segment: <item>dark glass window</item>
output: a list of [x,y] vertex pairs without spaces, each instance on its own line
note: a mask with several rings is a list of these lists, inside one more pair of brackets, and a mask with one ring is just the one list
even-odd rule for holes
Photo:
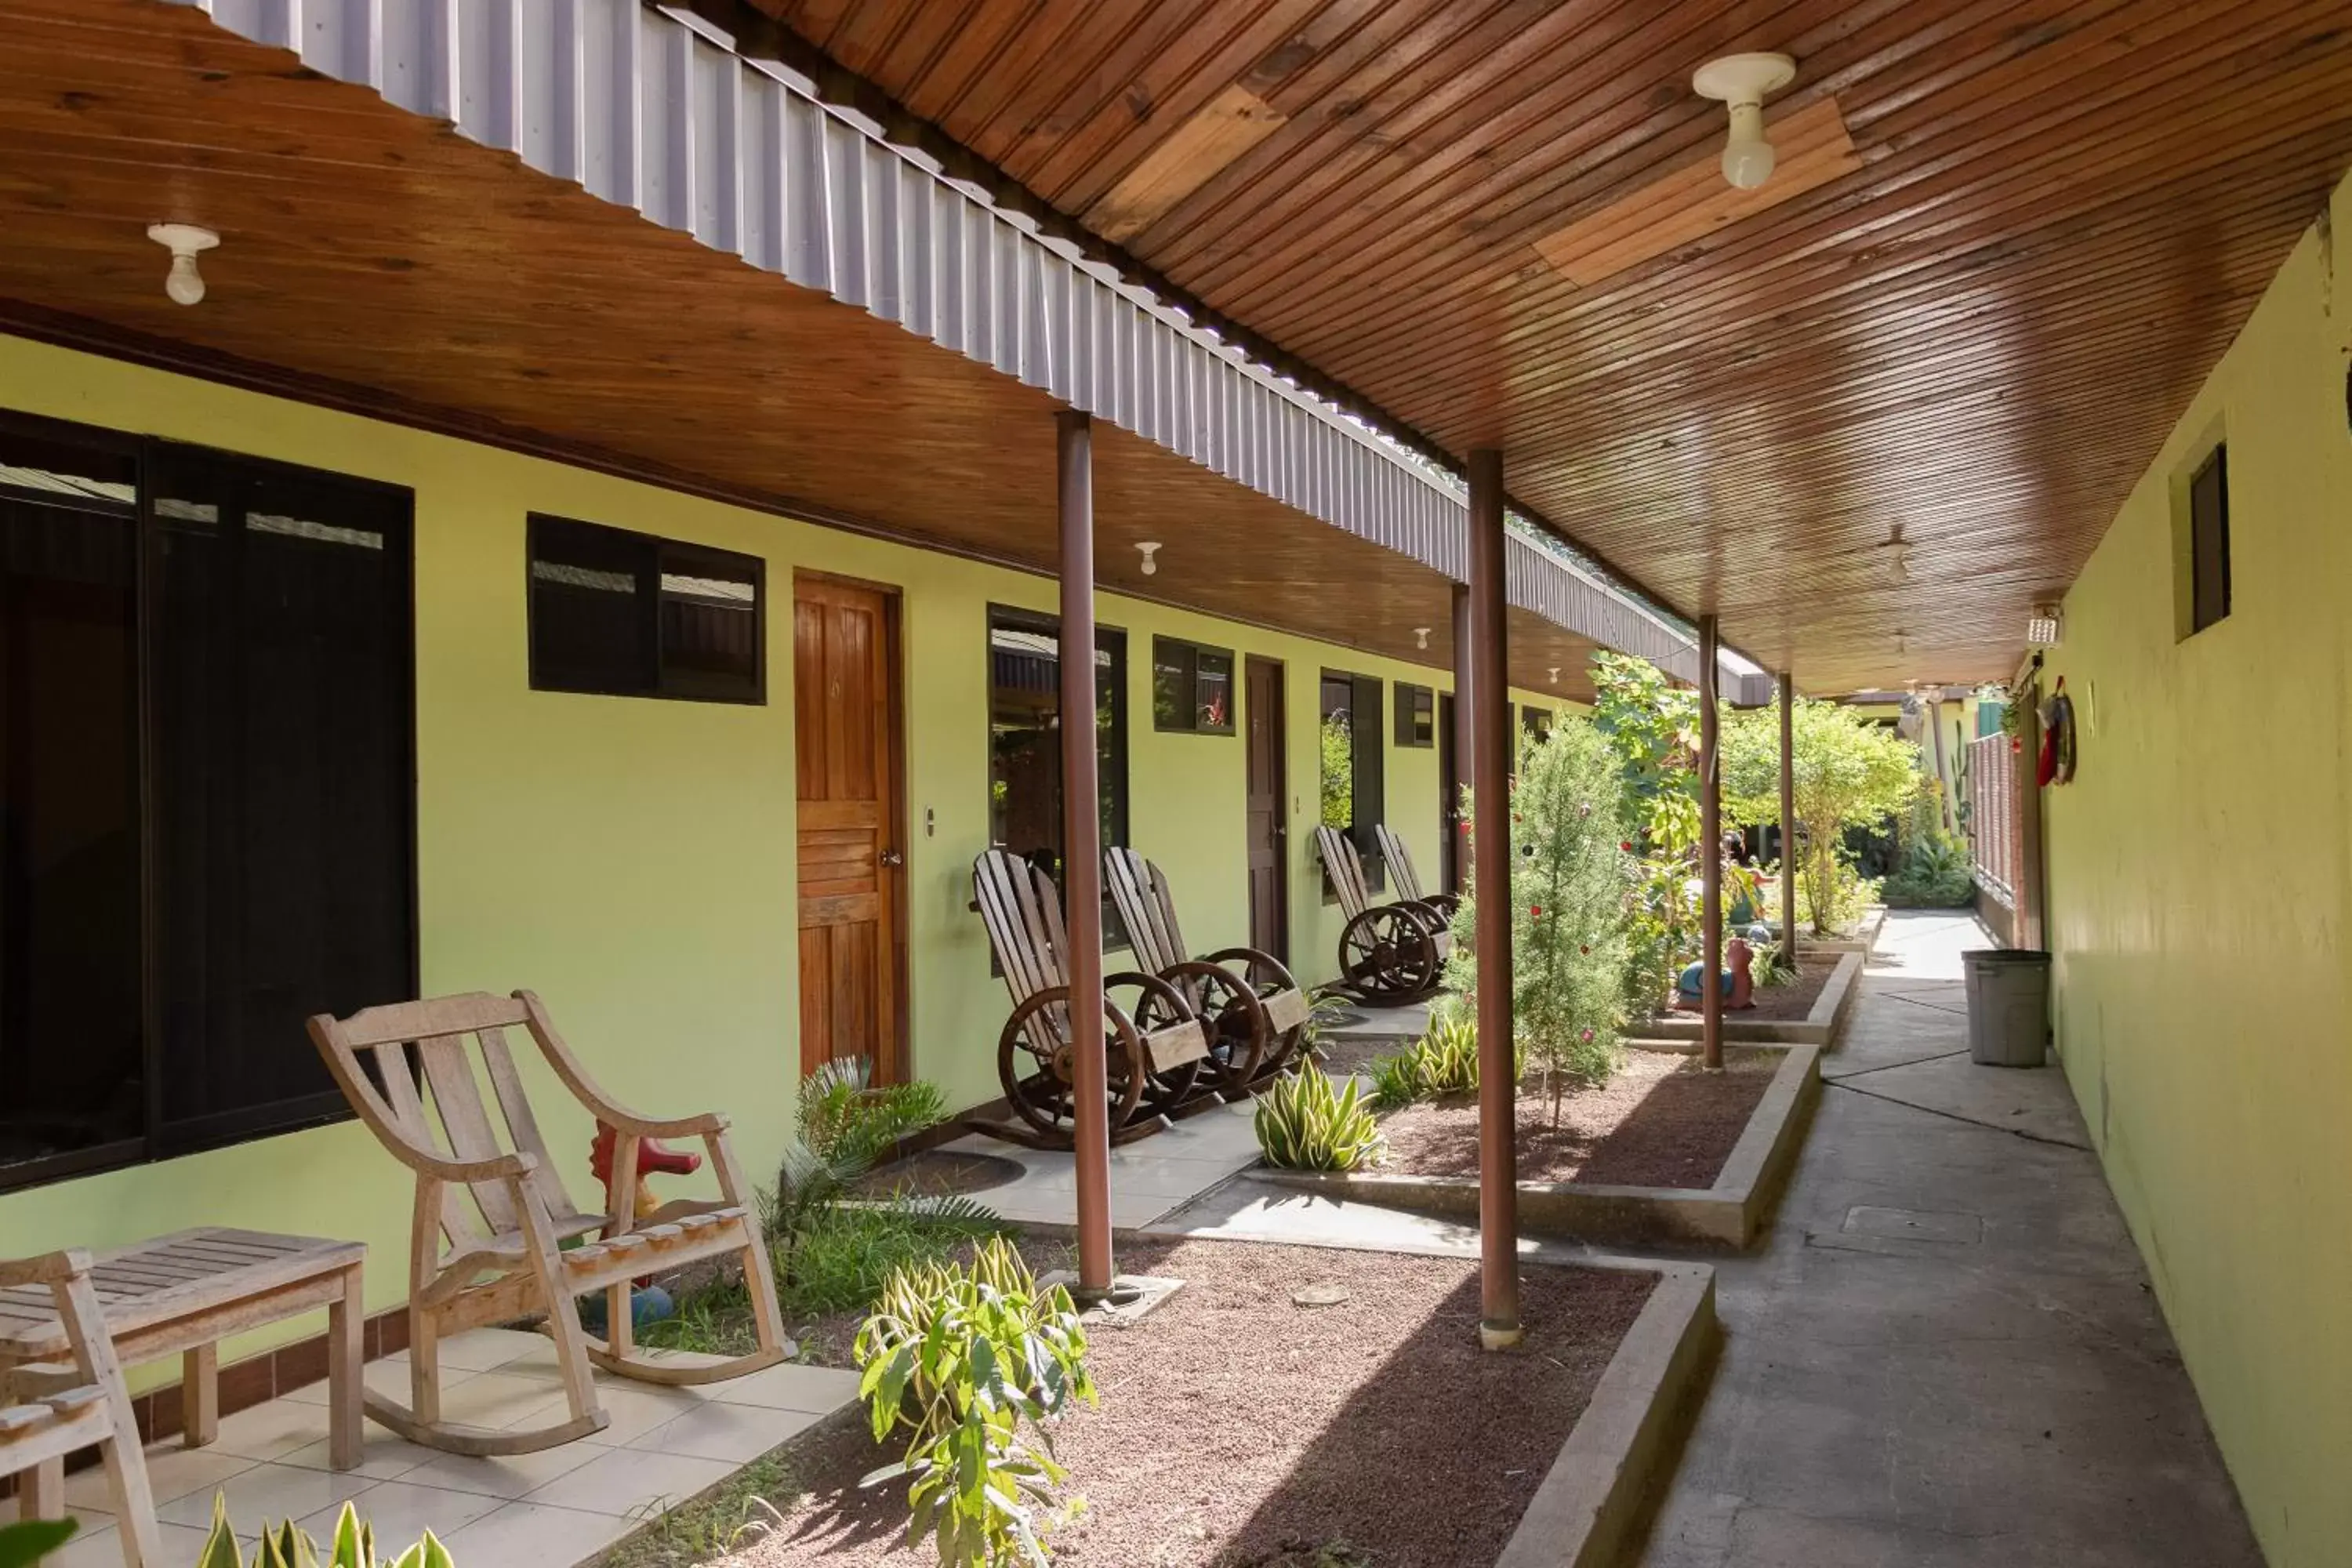
[[[1059,884],[1064,879],[1059,691],[1061,641],[1056,617],[993,606],[989,613],[990,702],[990,817],[992,843],[1045,867]],[[1101,840],[1106,847],[1128,843],[1128,813],[1125,633],[1097,626],[1096,649],[1097,735]],[[1106,896],[1106,938],[1123,943],[1124,936]]]
[[2201,631],[2231,614],[2230,516],[2225,446],[2217,446],[2193,476],[2189,488],[2192,601],[2191,632]]
[[1551,731],[1554,716],[1550,710],[1527,705],[1519,710],[1519,720],[1524,738],[1530,743],[1537,742],[1548,738]]
[[1427,748],[1435,745],[1436,708],[1435,694],[1431,688],[1400,682],[1395,688],[1395,710],[1394,741],[1399,747]]
[[1234,656],[1230,650],[1210,647],[1174,638],[1153,638],[1154,725],[1159,731],[1234,734]]
[[343,1105],[304,1035],[305,1017],[415,994],[410,499],[406,491],[185,447],[13,422],[0,428],[0,518],[6,525],[0,745],[5,745],[5,838],[0,851],[0,1186],[184,1152],[341,1115]]
[[136,589],[138,526],[135,455],[0,433],[0,1184],[12,1184],[136,1157],[148,1119],[142,1015]]
[[[1363,862],[1368,889],[1378,891],[1384,886],[1384,869],[1376,833],[1383,814],[1382,684],[1379,678],[1326,671],[1320,681],[1320,790],[1323,825],[1345,829]],[[1326,898],[1336,897],[1326,879]]]
[[600,525],[535,514],[529,521],[530,683],[534,689],[753,703],[764,702],[764,572],[760,559]]

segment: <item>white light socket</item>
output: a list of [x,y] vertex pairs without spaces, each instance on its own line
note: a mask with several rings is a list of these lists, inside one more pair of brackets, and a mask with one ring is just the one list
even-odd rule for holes
[[196,258],[219,245],[221,239],[215,232],[196,226],[178,223],[160,223],[148,226],[147,237],[170,250],[173,259],[165,285],[165,292],[174,301],[184,306],[194,306],[205,297],[206,288]]

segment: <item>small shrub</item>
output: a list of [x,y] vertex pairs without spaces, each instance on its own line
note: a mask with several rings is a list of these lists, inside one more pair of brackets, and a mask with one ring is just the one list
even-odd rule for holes
[[1750,948],[1749,969],[1752,985],[1759,990],[1789,985],[1798,978],[1799,970],[1783,962],[1782,950],[1776,942],[1760,942]]
[[[371,1525],[360,1520],[352,1504],[347,1500],[341,1509],[329,1553],[321,1557],[318,1544],[289,1520],[274,1531],[265,1528],[252,1557],[241,1563],[238,1542],[226,1514],[225,1498],[216,1493],[211,1530],[197,1560],[196,1568],[380,1568]],[[453,1568],[451,1557],[428,1529],[419,1540],[382,1568]]]
[[782,1250],[781,1288],[793,1314],[803,1315],[861,1310],[874,1303],[893,1274],[910,1266],[940,1261],[961,1244],[998,1236],[1006,1227],[993,1212],[964,1196],[897,1197],[868,1204],[839,1204],[811,1212]]
[[1892,908],[1950,908],[1969,906],[1974,896],[1974,878],[1968,850],[1958,840],[1935,828],[1914,837],[1898,868],[1883,882],[1883,899]]
[[1279,1080],[1259,1099],[1255,1118],[1255,1131],[1267,1163],[1279,1168],[1341,1172],[1356,1170],[1373,1160],[1386,1144],[1369,1106],[1360,1100],[1359,1087],[1351,1077],[1342,1089],[1318,1065],[1307,1063],[1296,1074]]
[[[1392,1110],[1418,1100],[1476,1094],[1479,1087],[1479,1060],[1475,1022],[1458,1004],[1448,1009],[1433,1009],[1428,1032],[1396,1055],[1376,1058],[1371,1065],[1373,1082],[1370,1102],[1377,1110]],[[1515,1043],[1515,1074],[1524,1074],[1525,1047]]]
[[1076,1399],[1096,1404],[1097,1394],[1084,1365],[1087,1338],[1067,1291],[1058,1285],[1042,1290],[1020,1254],[1001,1237],[983,1243],[969,1268],[925,1264],[893,1273],[875,1311],[859,1330],[853,1352],[877,1443],[903,1426],[910,1433],[903,1459],[864,1478],[868,1486],[911,1475],[909,1545],[933,1536],[940,1563],[967,1568],[1048,1562],[1031,1515],[1066,1476],[1052,1456],[1051,1425]]
[[869,1166],[892,1152],[900,1139],[937,1124],[947,1115],[944,1092],[927,1080],[876,1088],[870,1085],[871,1064],[861,1057],[837,1059],[817,1068],[803,1080],[795,1110],[800,1141],[811,1152],[830,1163]]

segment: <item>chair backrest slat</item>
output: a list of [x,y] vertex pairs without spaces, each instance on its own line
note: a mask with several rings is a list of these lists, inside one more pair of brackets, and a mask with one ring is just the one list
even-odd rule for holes
[[[1003,848],[990,848],[974,859],[974,889],[1000,969],[1016,1006],[1042,991],[1067,984],[1063,953],[1066,946],[1058,900],[1052,883],[1043,871]],[[1056,1043],[1055,1030],[1067,1037],[1066,1007],[1053,1005],[1033,1016],[1024,1031],[1035,1047],[1049,1052]]]
[[1318,846],[1327,873],[1337,893],[1344,916],[1351,921],[1371,906],[1362,866],[1355,846],[1342,830],[1325,825],[1317,829]]
[[[406,1039],[394,1038],[382,1041],[371,1047],[376,1066],[376,1078],[383,1087],[383,1096],[396,1125],[415,1144],[446,1154],[450,1152],[445,1140],[437,1136],[425,1106]],[[458,1192],[444,1189],[441,1200],[442,1232],[452,1246],[463,1247],[483,1237],[483,1228],[470,1216]],[[363,1085],[368,1081],[339,1026],[329,1041],[341,1058],[348,1079]]]
[[1424,896],[1409,850],[1402,837],[1383,822],[1375,830],[1400,900],[1406,901],[1421,901]]
[[[445,1035],[417,1040],[415,1047],[452,1154],[461,1161],[486,1160],[502,1153],[480,1095],[464,1037]],[[512,1230],[520,1223],[510,1194],[500,1183],[474,1184],[473,1197],[492,1231]]]
[[1159,868],[1130,847],[1116,847],[1105,851],[1106,879],[1140,966],[1150,973],[1160,973],[1192,957],[1181,933],[1165,879]]
[[530,1179],[552,1215],[564,1215],[572,1207],[519,1075],[502,1028],[489,1027],[478,1032],[484,1066],[515,1150],[535,1155],[539,1165]]

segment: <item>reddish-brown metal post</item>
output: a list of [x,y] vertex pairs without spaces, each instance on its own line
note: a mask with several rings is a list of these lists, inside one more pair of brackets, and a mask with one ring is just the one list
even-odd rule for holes
[[1781,874],[1780,900],[1783,963],[1792,968],[1798,963],[1799,942],[1796,919],[1797,847],[1793,774],[1793,705],[1795,699],[1791,672],[1783,669],[1778,676],[1780,700],[1779,773]]
[[1506,556],[1502,454],[1496,449],[1478,449],[1469,453],[1469,612],[1472,681],[1473,889],[1478,910],[1475,925],[1476,995],[1475,999],[1480,1076],[1480,1215],[1482,1276],[1481,1343],[1489,1350],[1515,1345],[1521,1336],[1517,1224],[1510,802],[1511,739],[1507,732]]
[[1076,1183],[1080,1294],[1099,1300],[1110,1293],[1114,1274],[1109,1192],[1107,1062],[1104,1031],[1101,858],[1097,750],[1090,419],[1084,412],[1057,413],[1059,563],[1059,702],[1062,756],[1064,870],[1073,1064]]
[[1706,614],[1699,618],[1700,795],[1700,859],[1702,877],[1702,962],[1701,983],[1704,1068],[1713,1071],[1722,1068],[1722,991],[1719,982],[1722,964],[1722,859],[1719,769],[1718,674],[1719,636],[1717,616]]
[[1459,894],[1469,884],[1472,847],[1463,831],[1471,820],[1461,800],[1461,786],[1472,781],[1475,752],[1475,709],[1472,696],[1475,644],[1473,637],[1469,587],[1457,583],[1452,586],[1451,600],[1454,677],[1453,747],[1455,798],[1445,802],[1443,819],[1452,838],[1449,864],[1453,867],[1455,885],[1446,890]]

